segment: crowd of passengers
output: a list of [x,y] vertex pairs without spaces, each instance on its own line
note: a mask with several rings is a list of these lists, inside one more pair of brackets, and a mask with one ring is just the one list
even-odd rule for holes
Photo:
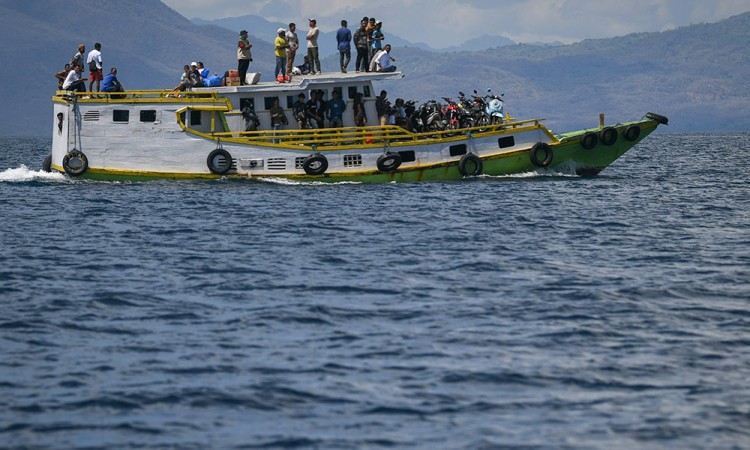
[[[352,44],[356,50],[355,72],[391,72],[396,70],[395,59],[390,55],[391,46],[383,43],[385,38],[382,29],[382,22],[373,18],[363,17],[357,30],[353,34],[348,28],[348,22],[343,20],[336,36],[341,72],[346,74],[351,58]],[[96,43],[93,50],[86,54],[84,44],[79,44],[76,53],[68,64],[54,76],[58,79],[58,89],[78,92],[121,92],[125,90],[117,77],[117,68],[111,67],[107,75],[103,74],[103,63],[100,43]],[[289,23],[288,29],[279,28],[274,42],[276,62],[274,78],[278,83],[291,82],[294,75],[313,75],[322,73],[318,49],[319,30],[315,19],[309,19],[310,28],[305,37],[307,51],[303,58],[302,64],[294,65],[296,55],[300,45],[295,23]],[[179,83],[173,90],[184,91],[194,87],[204,87],[219,86],[225,83],[228,71],[222,76],[215,74],[211,77],[210,72],[200,61],[184,65]],[[252,60],[252,45],[249,40],[247,30],[242,30],[237,45],[239,85],[247,84],[247,74]],[[84,74],[87,67],[89,71],[89,82],[87,91]],[[98,94],[93,94],[94,98],[98,98]]]

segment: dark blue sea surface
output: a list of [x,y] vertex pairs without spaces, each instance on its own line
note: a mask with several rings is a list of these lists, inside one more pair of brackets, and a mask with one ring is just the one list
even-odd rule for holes
[[86,182],[39,171],[50,140],[0,138],[0,448],[196,448],[370,448],[479,449],[505,447],[536,448],[750,448],[750,134],[654,134],[595,178],[549,173],[448,182],[372,185],[237,181]]

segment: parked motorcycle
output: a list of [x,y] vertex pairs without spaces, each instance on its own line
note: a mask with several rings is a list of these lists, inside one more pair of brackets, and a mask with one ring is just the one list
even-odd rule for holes
[[503,123],[504,119],[504,103],[501,97],[505,94],[495,95],[492,93],[491,89],[488,89],[488,95],[485,96],[486,108],[485,112],[489,118],[491,124],[498,124]]

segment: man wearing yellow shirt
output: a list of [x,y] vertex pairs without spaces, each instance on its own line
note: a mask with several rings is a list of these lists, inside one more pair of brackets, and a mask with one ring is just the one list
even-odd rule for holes
[[285,28],[279,28],[277,31],[278,35],[275,41],[275,46],[276,64],[275,75],[277,82],[282,83],[284,82],[286,73],[286,58],[287,54],[286,51],[289,46],[285,38],[286,32]]

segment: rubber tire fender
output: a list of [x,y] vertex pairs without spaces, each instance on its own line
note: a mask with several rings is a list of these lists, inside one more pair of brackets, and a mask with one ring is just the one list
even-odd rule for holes
[[381,172],[389,173],[390,172],[395,172],[399,168],[402,163],[402,158],[399,153],[391,152],[380,155],[377,161],[377,169]]
[[618,133],[616,128],[609,126],[611,127],[606,127],[601,130],[599,134],[600,141],[603,145],[607,146],[611,146],[617,141]]
[[305,172],[309,175],[319,175],[324,174],[328,167],[328,160],[324,155],[320,154],[314,154],[309,156],[304,160],[302,165]]
[[[88,160],[84,153],[80,151],[76,150],[72,150],[65,155],[62,162],[65,172],[71,176],[75,177],[79,176],[83,174],[87,171],[88,167]],[[75,159],[78,159],[81,163],[79,167],[71,167],[70,162]]]
[[[530,159],[533,165],[540,167],[546,167],[550,165],[553,159],[553,150],[547,143],[539,142],[534,145],[530,151]],[[539,152],[544,152],[545,156],[543,160],[539,160]]]
[[599,139],[599,135],[595,132],[586,132],[582,137],[580,141],[580,146],[587,150],[590,150],[597,146]]
[[[207,160],[207,165],[210,171],[215,174],[219,175],[223,175],[227,173],[231,168],[232,164],[232,159],[231,154],[227,151],[223,149],[216,149],[209,153]],[[224,162],[222,163],[216,161],[217,157],[224,157]]]
[[43,162],[42,169],[45,172],[49,173],[52,171],[51,166],[51,159],[52,159],[51,155],[47,155]]
[[[475,154],[471,153],[467,153],[460,158],[458,165],[458,169],[462,176],[477,176],[482,174],[483,168],[483,163],[480,157]],[[473,170],[467,170],[467,165],[471,165],[469,164],[473,164]]]
[[641,131],[641,130],[640,126],[634,124],[632,125],[631,125],[627,128],[626,129],[623,134],[624,139],[631,142],[637,140],[640,135]]

